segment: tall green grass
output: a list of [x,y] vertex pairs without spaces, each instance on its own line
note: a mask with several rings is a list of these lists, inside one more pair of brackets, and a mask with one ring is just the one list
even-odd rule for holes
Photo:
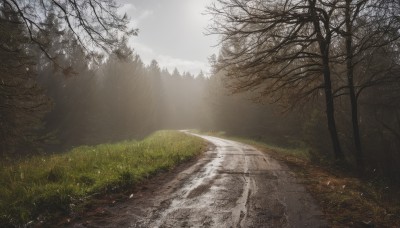
[[58,155],[35,157],[12,164],[1,164],[0,171],[0,227],[13,226],[20,226],[38,218],[43,219],[56,213],[67,213],[71,211],[76,203],[93,194],[129,187],[162,170],[167,170],[184,161],[200,153],[205,145],[204,141],[196,137],[173,131],[158,131],[142,141],[129,141],[113,144],[104,144],[96,146],[84,146],[76,148],[67,153]]

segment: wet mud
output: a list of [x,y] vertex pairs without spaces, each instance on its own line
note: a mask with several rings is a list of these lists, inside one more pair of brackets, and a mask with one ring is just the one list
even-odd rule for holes
[[133,193],[126,201],[104,207],[105,213],[101,213],[94,216],[86,216],[67,225],[69,227],[328,227],[322,213],[312,198],[287,167],[272,159],[267,155],[250,146],[232,141],[209,136],[197,135],[215,145],[198,160],[179,170],[175,173],[158,177],[143,190]]

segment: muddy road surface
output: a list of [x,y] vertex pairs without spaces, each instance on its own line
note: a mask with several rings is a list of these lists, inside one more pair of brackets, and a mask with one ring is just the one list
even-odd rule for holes
[[124,202],[110,205],[101,209],[101,213],[83,218],[70,224],[69,227],[326,227],[327,225],[320,210],[311,197],[287,167],[272,159],[267,155],[250,146],[237,142],[209,136],[197,135],[210,142],[213,146],[199,160],[172,174],[156,178],[143,189],[134,193]]

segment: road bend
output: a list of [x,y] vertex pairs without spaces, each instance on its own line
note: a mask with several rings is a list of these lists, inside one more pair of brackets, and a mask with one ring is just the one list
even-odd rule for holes
[[[103,227],[112,227],[116,225],[123,227],[327,227],[327,223],[323,218],[323,214],[310,195],[287,167],[251,146],[234,141],[216,137],[193,134],[208,141],[214,146],[200,159],[194,164],[179,173],[167,183],[162,184],[150,193],[142,192],[131,200],[120,206],[109,208],[108,212],[110,219],[102,219],[97,225]],[[75,227],[85,226],[81,223],[73,225]],[[89,226],[96,227],[96,221]]]

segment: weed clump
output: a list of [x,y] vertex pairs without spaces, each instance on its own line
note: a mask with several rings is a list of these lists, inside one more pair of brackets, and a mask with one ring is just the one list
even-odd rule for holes
[[81,176],[80,176],[77,183],[80,184],[87,186],[91,186],[95,184],[96,181],[95,178],[87,176],[88,175],[83,175]]
[[51,169],[47,174],[47,179],[49,182],[53,182],[53,183],[62,181],[64,177],[65,173],[65,170],[58,166],[52,168]]
[[135,178],[134,174],[129,171],[124,171],[120,173],[119,178],[120,186],[123,187],[127,187],[132,186],[135,182]]

